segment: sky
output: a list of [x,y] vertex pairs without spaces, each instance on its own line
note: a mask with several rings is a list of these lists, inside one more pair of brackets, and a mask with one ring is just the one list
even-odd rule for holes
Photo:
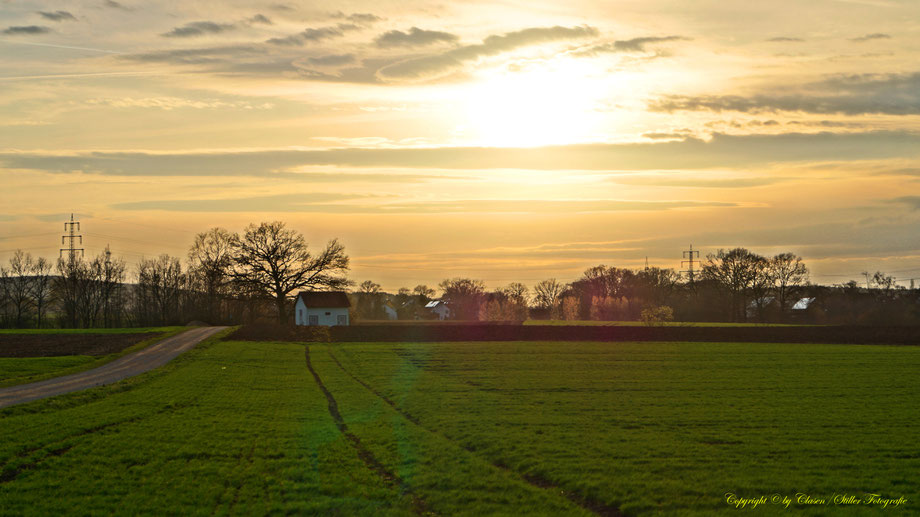
[[691,245],[703,255],[740,245],[764,255],[790,251],[803,256],[816,283],[835,285],[880,269],[906,284],[920,276],[920,5],[916,0],[828,0],[759,2],[698,0],[419,2],[397,1],[271,1],[0,0],[0,263],[17,249],[56,259],[64,223],[74,212],[89,256],[109,247],[130,264],[165,252],[184,258],[195,234],[217,225],[238,232],[251,223],[281,219],[302,233],[314,249],[337,237],[351,258],[351,280],[373,280],[389,291],[459,276],[483,279],[488,287],[553,278],[570,282],[594,265],[681,268],[681,253]]

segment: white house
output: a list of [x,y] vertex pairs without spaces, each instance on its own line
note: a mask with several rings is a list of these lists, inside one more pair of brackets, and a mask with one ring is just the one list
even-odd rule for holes
[[349,325],[349,313],[350,303],[345,292],[336,291],[334,292],[300,292],[297,297],[295,308],[295,324],[300,325],[345,326]]
[[426,304],[425,308],[429,310],[433,313],[437,315],[439,320],[443,320],[447,319],[450,315],[450,309],[447,305],[447,303],[439,300],[435,300]]

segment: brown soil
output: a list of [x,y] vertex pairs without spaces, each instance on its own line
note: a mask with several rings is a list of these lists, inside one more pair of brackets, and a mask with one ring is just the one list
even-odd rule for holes
[[102,356],[119,352],[141,341],[155,336],[155,333],[137,333],[135,334],[9,334],[0,334],[0,357],[44,357],[74,355]]

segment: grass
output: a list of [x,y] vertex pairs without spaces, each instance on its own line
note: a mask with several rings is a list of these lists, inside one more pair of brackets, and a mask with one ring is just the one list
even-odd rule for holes
[[[803,492],[816,497],[870,493],[908,498],[906,512],[918,511],[920,458],[919,347],[702,343],[546,343],[310,344],[307,356],[303,344],[211,341],[156,371],[116,385],[0,411],[0,514],[103,513],[169,514],[287,513],[365,515],[441,514],[446,515],[584,515],[616,509],[626,515],[732,515],[739,511],[725,502],[727,491],[746,498]],[[842,507],[791,505],[801,515],[825,515]],[[879,515],[878,506],[845,507],[850,515]]]
[[[149,327],[138,329],[75,329],[79,330],[109,330],[108,334],[123,333],[148,333],[152,336],[117,353],[97,357],[80,355],[74,356],[40,357],[28,358],[0,358],[0,388],[39,381],[92,369],[101,366],[118,358],[142,349],[161,340],[185,331],[189,327]],[[51,329],[40,329],[42,332],[26,332],[30,334],[53,334],[46,331]],[[15,332],[2,332],[7,335]]]
[[[523,325],[548,326],[646,326],[644,322],[640,321],[604,321],[582,320],[530,320],[524,321]],[[813,326],[801,324],[762,323],[718,322],[683,322],[673,321],[656,323],[656,326],[691,327],[764,327]]]

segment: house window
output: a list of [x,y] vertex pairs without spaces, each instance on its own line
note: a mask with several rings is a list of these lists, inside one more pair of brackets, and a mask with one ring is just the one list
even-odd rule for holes
[[337,318],[337,325],[339,325],[343,326],[347,325],[347,316],[345,315],[338,315]]
[[318,315],[310,315],[309,318],[309,325],[314,326],[319,325],[319,319]]
[[326,312],[325,314],[326,316],[330,316],[331,314],[331,312]]
[[298,322],[303,323],[304,319],[304,310],[302,309],[301,308],[298,312]]

